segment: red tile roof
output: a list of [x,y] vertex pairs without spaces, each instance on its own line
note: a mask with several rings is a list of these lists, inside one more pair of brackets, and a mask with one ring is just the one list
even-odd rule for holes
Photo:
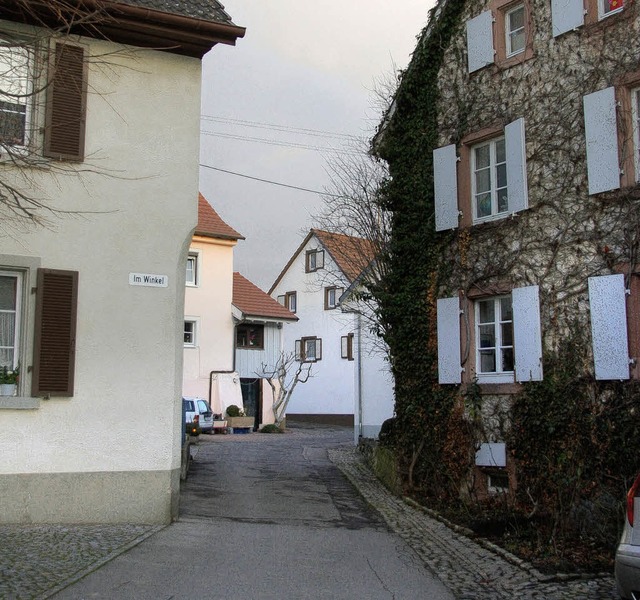
[[285,274],[313,236],[315,236],[329,254],[351,285],[375,257],[374,244],[370,241],[362,238],[329,232],[312,228],[278,276],[270,288],[269,293],[273,291]]
[[312,229],[312,231],[324,246],[338,266],[348,279],[351,284],[369,264],[375,258],[374,245],[370,240],[316,229]]
[[246,317],[267,318],[286,321],[297,321],[298,317],[243,276],[237,272],[233,272],[233,289],[232,304],[241,311]]
[[198,199],[198,223],[194,235],[200,235],[200,236],[234,240],[245,239],[242,235],[226,223],[225,223],[200,192]]

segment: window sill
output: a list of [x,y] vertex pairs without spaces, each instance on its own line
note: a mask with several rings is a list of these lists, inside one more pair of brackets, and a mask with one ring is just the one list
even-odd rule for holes
[[4,409],[13,410],[31,410],[40,408],[40,398],[27,397],[21,396],[0,396],[0,410]]

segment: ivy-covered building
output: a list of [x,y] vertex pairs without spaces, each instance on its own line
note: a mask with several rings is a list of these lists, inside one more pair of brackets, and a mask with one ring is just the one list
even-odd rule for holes
[[[623,0],[439,0],[374,141],[374,151],[389,163],[391,178],[382,191],[385,207],[393,212],[393,238],[390,245],[391,271],[380,299],[396,378],[396,446],[400,468],[411,485],[439,498],[460,495],[482,500],[502,494],[526,508],[570,511],[588,500],[623,496],[629,479],[639,466],[638,390],[640,345],[640,23],[638,3]],[[572,490],[570,501],[559,498]]]

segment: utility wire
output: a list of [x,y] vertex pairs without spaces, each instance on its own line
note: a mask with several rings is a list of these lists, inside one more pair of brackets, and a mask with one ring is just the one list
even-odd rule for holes
[[210,115],[201,115],[202,120],[239,125],[241,126],[272,130],[290,133],[295,133],[317,137],[328,137],[350,141],[360,141],[359,137],[354,135],[307,128],[300,128],[291,126],[260,122],[238,119],[212,116]]
[[294,142],[290,142],[271,139],[260,138],[229,133],[207,131],[202,129],[200,132],[203,135],[228,139],[273,145],[283,147],[287,147],[306,150],[310,150],[318,152],[325,152],[337,154],[357,155],[358,152],[329,147],[316,146]]
[[324,196],[339,198],[344,196],[319,191],[301,187],[256,177],[223,169],[200,163],[200,167],[209,169],[241,177],[261,182],[297,190]]

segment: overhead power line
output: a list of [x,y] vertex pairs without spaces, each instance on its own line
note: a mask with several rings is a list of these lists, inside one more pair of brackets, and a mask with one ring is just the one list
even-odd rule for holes
[[214,137],[259,143],[305,150],[310,150],[318,152],[324,152],[337,154],[354,155],[360,153],[352,150],[335,148],[328,146],[317,146],[289,141],[243,136],[238,134],[201,130],[200,134]]
[[297,190],[324,196],[339,198],[342,196],[301,187],[256,177],[227,170],[200,163],[200,167],[209,169],[229,174],[256,181]]
[[285,125],[222,117],[207,115],[201,115],[202,120],[261,129],[265,129],[287,133],[292,133],[317,137],[323,137],[339,139],[347,141],[357,142],[361,139],[355,135],[308,128],[302,128]]

